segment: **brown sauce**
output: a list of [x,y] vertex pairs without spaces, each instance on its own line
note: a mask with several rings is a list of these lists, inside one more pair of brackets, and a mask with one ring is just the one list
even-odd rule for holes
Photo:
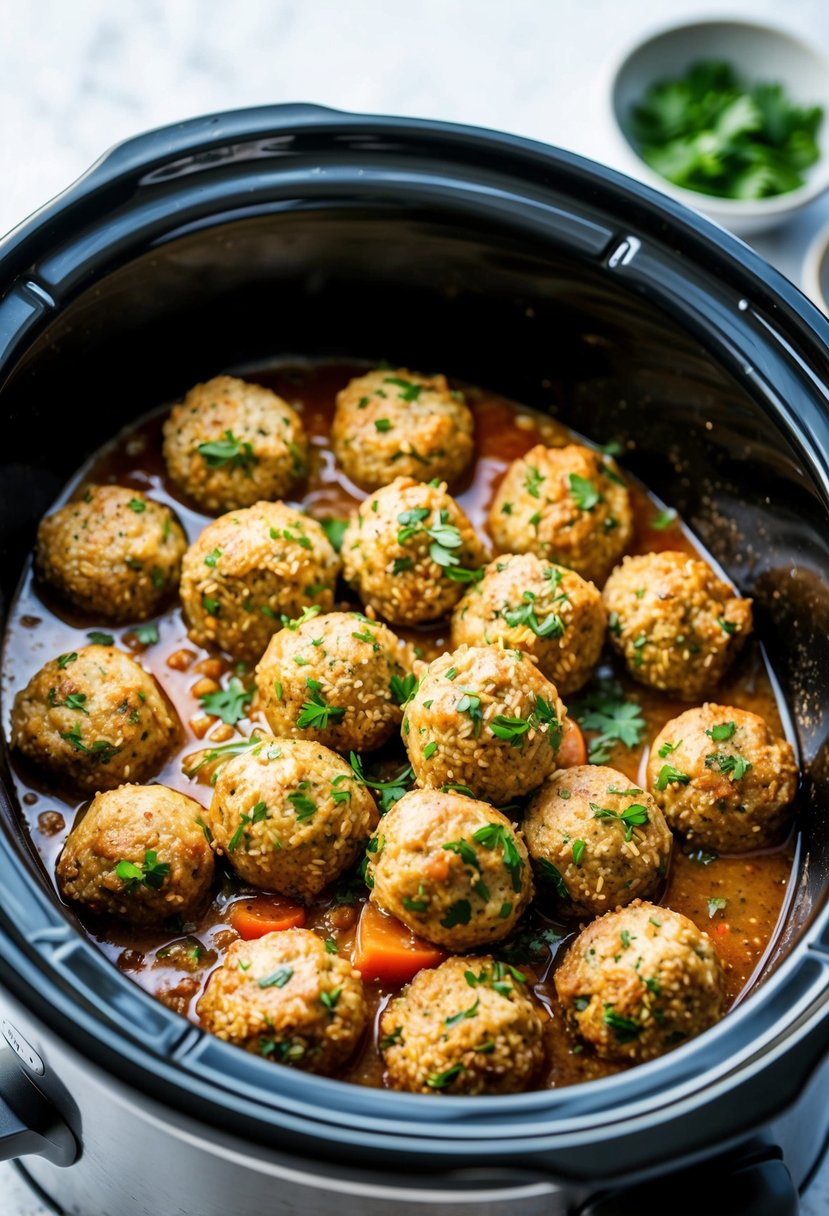
[[[157,677],[178,711],[184,730],[184,744],[157,775],[157,780],[209,804],[210,786],[184,776],[181,760],[207,744],[224,741],[229,728],[204,717],[192,687],[205,676],[228,675],[232,663],[191,643],[177,604],[157,618],[159,642],[143,647],[131,630],[73,614],[38,587],[28,569],[9,615],[3,662],[3,703],[6,722],[14,695],[48,659],[86,644],[89,629],[107,631]],[[761,975],[785,907],[796,851],[795,838],[777,848],[752,854],[697,860],[683,854],[677,842],[662,902],[708,931],[725,967],[730,1004],[741,998]],[[172,1008],[196,1021],[195,1004],[210,972],[236,934],[227,921],[232,901],[255,893],[221,864],[214,897],[199,921],[152,934],[81,914],[86,929],[108,959]],[[364,367],[330,363],[309,363],[246,374],[280,394],[301,413],[313,450],[312,467],[300,497],[289,501],[318,517],[346,515],[364,496],[336,467],[328,443],[335,393]],[[559,424],[485,390],[463,388],[476,417],[476,460],[456,496],[476,528],[485,534],[488,506],[508,464],[539,442],[561,443],[572,435]],[[555,964],[577,927],[558,922],[541,906],[513,942],[506,943],[506,954],[534,979],[534,992],[551,1015],[547,1027],[549,1071],[542,1084],[558,1087],[619,1070],[575,1045],[562,1026],[552,979]],[[166,477],[160,446],[162,412],[130,428],[99,453],[68,487],[61,503],[89,482],[112,482],[140,489],[175,508],[192,542],[210,519],[183,501]],[[67,832],[84,804],[48,786],[16,757],[13,770],[23,824],[51,882]],[[757,712],[782,734],[780,707],[760,644],[752,641],[718,691],[717,700]],[[640,704],[647,726],[641,748],[616,747],[609,763],[637,782],[647,758],[647,741],[687,705],[632,683],[610,657],[602,669],[622,683],[627,698]],[[662,506],[642,486],[632,485],[637,528],[632,552],[679,549],[709,558],[678,519],[658,528]],[[306,926],[336,940],[340,954],[349,955],[364,892],[348,903],[340,890],[309,907]],[[344,1078],[362,1084],[383,1084],[375,1033],[368,1036]],[[448,629],[441,626],[406,632],[428,658],[448,647]],[[195,968],[186,948],[169,958],[168,946],[184,937],[197,939],[202,949]],[[367,983],[367,995],[374,1016],[395,990]],[[253,703],[250,718],[238,724],[241,733],[266,725]],[[401,766],[406,756],[401,747],[387,749],[380,758]],[[725,909],[711,909],[709,899],[725,898]],[[537,948],[527,955],[525,941],[533,938]]]

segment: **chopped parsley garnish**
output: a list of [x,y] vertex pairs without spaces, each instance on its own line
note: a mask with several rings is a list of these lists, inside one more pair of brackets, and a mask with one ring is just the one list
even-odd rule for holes
[[588,742],[588,758],[590,763],[602,765],[609,761],[618,743],[630,749],[639,745],[646,729],[641,707],[637,702],[626,700],[620,687],[615,682],[604,681],[570,704],[570,712],[583,730],[596,733]]
[[222,468],[226,466],[232,469],[240,468],[249,474],[251,468],[258,463],[258,457],[254,454],[252,446],[249,442],[238,440],[233,434],[232,430],[225,430],[223,438],[198,445],[198,452],[204,459],[209,468]]
[[654,784],[656,789],[663,792],[669,784],[674,784],[687,785],[690,781],[690,775],[680,771],[670,764],[667,764],[662,766]]
[[318,521],[326,536],[334,549],[338,552],[341,550],[344,535],[348,525],[348,521],[344,519],[336,517],[329,517]]
[[402,378],[394,377],[384,377],[384,383],[392,385],[399,389],[399,397],[403,400],[407,402],[415,401],[424,390],[424,386]]
[[228,851],[233,852],[238,847],[247,826],[252,826],[264,820],[267,816],[267,804],[260,800],[252,809],[250,813],[241,812],[240,817],[240,822],[228,844]]
[[294,973],[293,968],[287,965],[284,965],[279,967],[273,972],[257,981],[258,987],[264,989],[270,987],[283,988],[292,977]]
[[515,838],[503,824],[490,823],[484,825],[473,833],[472,840],[490,851],[500,846],[503,854],[503,863],[510,876],[513,889],[518,894],[522,888],[521,873],[524,863],[516,844]]
[[521,605],[516,608],[509,608],[503,609],[501,614],[506,622],[511,627],[518,627],[524,625],[530,628],[535,635],[541,638],[560,637],[564,634],[564,624],[560,615],[555,612],[548,612],[540,622],[536,613],[535,603],[537,596],[531,591],[524,591]]
[[662,744],[658,750],[659,757],[663,759],[678,749],[682,742],[682,739],[674,743],[667,741]]
[[465,713],[473,723],[475,737],[480,733],[481,726],[483,719],[483,713],[481,709],[481,700],[480,696],[470,690],[464,690],[457,703],[456,708],[458,713]]
[[94,645],[111,646],[114,644],[114,638],[112,634],[94,630],[87,633],[90,643]]
[[300,729],[309,729],[322,730],[327,728],[330,722],[337,723],[343,718],[346,712],[344,708],[329,705],[322,694],[320,682],[309,677],[306,681],[306,685],[311,693],[310,699],[304,702],[300,713],[296,721],[296,726]]
[[568,477],[570,492],[571,496],[579,509],[585,511],[591,510],[602,501],[602,497],[593,481],[571,472]]
[[217,746],[205,752],[196,764],[184,770],[187,777],[193,778],[204,766],[220,761],[222,765],[234,756],[248,752],[258,754],[261,748],[267,744],[268,749],[266,757],[276,759],[281,755],[281,750],[260,737],[254,735],[247,738],[238,738]]
[[536,861],[536,866],[539,877],[542,881],[553,887],[560,899],[570,902],[570,893],[558,868],[546,859],[541,858]]
[[586,846],[586,842],[581,839],[576,839],[572,845],[572,856],[573,862],[576,866],[580,866],[582,857],[583,857]]
[[220,614],[220,605],[218,600],[214,597],[203,595],[202,600],[202,604],[205,611],[209,616],[218,617]]
[[134,513],[143,513],[146,509],[146,502],[140,499],[134,497],[128,502],[128,506]]
[[210,568],[215,568],[222,554],[222,550],[215,546],[214,548],[204,559],[204,564]]
[[671,509],[661,509],[651,521],[651,528],[658,530],[666,530],[676,521],[677,515],[675,511]]
[[444,1025],[448,1027],[452,1027],[465,1020],[473,1018],[477,1015],[480,1003],[480,998],[478,997],[473,1004],[467,1009],[459,1012],[444,1019]]
[[303,822],[313,817],[317,809],[316,804],[303,792],[303,788],[308,783],[302,782],[299,788],[295,791],[287,795],[287,801],[291,803],[295,811],[297,820]]
[[233,726],[245,717],[254,691],[246,689],[239,677],[232,677],[226,689],[222,689],[202,695],[199,699],[204,710],[207,714],[217,717],[227,725]]
[[282,625],[292,631],[297,631],[302,625],[318,616],[322,612],[322,608],[318,605],[309,605],[303,611],[298,618],[290,618],[283,614],[280,618]]
[[527,465],[527,473],[525,479],[525,487],[529,495],[537,499],[540,497],[539,491],[541,485],[546,479],[535,466]]
[[408,702],[416,690],[418,682],[417,677],[412,673],[407,673],[405,676],[393,675],[389,682],[389,688],[395,704],[402,706]]
[[352,770],[357,781],[371,790],[380,794],[381,811],[385,813],[408,791],[410,782],[413,776],[413,771],[410,765],[406,765],[393,779],[385,781],[375,779],[365,774],[361,758],[356,753],[351,752],[349,757]]
[[711,738],[713,742],[725,742],[732,738],[736,729],[736,724],[732,721],[715,724],[712,728],[706,729],[705,734]]
[[462,839],[445,843],[441,847],[445,850],[450,851],[461,857],[464,863],[477,870],[480,871],[480,863],[475,849],[467,842]]
[[378,1042],[378,1047],[382,1052],[393,1046],[402,1042],[402,1027],[398,1026],[391,1032],[381,1037]]
[[431,758],[435,753],[437,751],[438,745],[436,741],[430,741],[423,747],[423,758],[427,760]]
[[385,418],[375,420],[374,425],[376,430],[381,433],[388,432],[391,428],[392,425],[389,419]]
[[707,902],[708,919],[713,919],[717,912],[723,912],[727,905],[727,900],[723,897],[718,896],[709,898]]
[[142,885],[151,890],[159,890],[170,873],[171,867],[169,863],[158,861],[157,852],[153,850],[146,850],[143,863],[137,864],[128,860],[120,860],[116,866],[116,876],[125,883],[124,894],[132,894]]
[[428,900],[416,899],[405,895],[402,900],[403,906],[407,911],[418,913],[425,913],[428,908]]
[[633,804],[621,813],[609,808],[603,808],[594,803],[589,803],[594,818],[602,820],[615,820],[623,824],[625,830],[624,837],[627,842],[632,839],[634,827],[646,825],[649,821],[649,815],[646,807],[640,804]]
[[60,670],[64,670],[68,665],[77,660],[78,656],[76,652],[69,652],[59,656],[57,662]]
[[328,991],[322,991],[320,994],[320,1001],[330,1013],[334,1012],[342,991],[342,984]]
[[156,644],[159,640],[159,632],[157,624],[153,622],[136,625],[132,631],[140,645],[147,647]]
[[719,855],[714,852],[707,851],[700,848],[692,851],[687,855],[690,861],[706,866],[717,860]]
[[471,918],[471,906],[468,900],[462,899],[454,902],[449,908],[445,916],[441,919],[440,924],[445,928],[450,929],[456,926],[468,924]]
[[709,769],[718,769],[723,775],[730,775],[733,782],[741,780],[752,767],[752,763],[742,756],[717,752],[705,756],[705,767]]
[[616,1040],[621,1044],[629,1043],[638,1037],[642,1029],[640,1022],[635,1019],[618,1014],[612,1004],[604,1003],[603,1021],[614,1033]]
[[735,623],[728,621],[722,616],[718,618],[718,623],[725,633],[729,635],[733,635],[738,631],[738,627]]
[[427,1078],[426,1083],[431,1089],[443,1089],[449,1086],[464,1070],[464,1065],[460,1061],[448,1069],[444,1071],[432,1074]]

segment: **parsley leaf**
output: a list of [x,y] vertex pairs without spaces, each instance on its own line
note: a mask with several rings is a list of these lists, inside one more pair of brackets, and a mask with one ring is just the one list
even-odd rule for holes
[[198,452],[204,459],[209,468],[213,469],[226,467],[233,469],[240,468],[249,474],[252,467],[260,460],[254,453],[251,443],[238,440],[233,434],[232,430],[225,430],[223,438],[198,445]]
[[341,549],[345,532],[348,526],[348,521],[344,519],[335,517],[329,517],[318,521],[330,543],[338,553]]
[[199,699],[204,710],[207,714],[217,717],[227,725],[233,726],[245,717],[253,694],[252,690],[246,689],[239,677],[232,677],[227,688],[202,695]]
[[299,715],[296,720],[296,726],[300,729],[309,729],[322,730],[327,728],[330,722],[337,723],[344,717],[346,710],[340,707],[330,706],[322,695],[320,682],[309,677],[306,681],[306,685],[311,692],[310,700],[304,702]]
[[592,480],[571,472],[568,477],[570,493],[578,508],[584,511],[592,510],[603,499]]
[[144,860],[140,865],[127,860],[120,860],[116,866],[116,876],[125,883],[124,894],[132,894],[142,885],[152,890],[159,890],[170,873],[171,867],[169,863],[158,861],[157,852],[153,850],[146,850]]
[[612,681],[601,681],[591,690],[569,704],[570,712],[584,731],[596,733],[588,742],[588,758],[590,763],[603,765],[609,761],[618,743],[631,750],[639,745],[646,729],[641,707],[637,702],[626,700],[619,685]]

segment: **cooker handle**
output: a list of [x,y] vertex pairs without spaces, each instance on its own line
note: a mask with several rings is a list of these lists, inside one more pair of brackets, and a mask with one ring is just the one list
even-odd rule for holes
[[28,1155],[40,1155],[59,1167],[71,1165],[79,1155],[78,1144],[73,1134],[50,1101],[39,1091],[16,1061],[10,1049],[0,1050],[0,1160],[8,1160]]
[[670,1193],[670,1216],[735,1216],[735,1212],[753,1216],[797,1216],[800,1210],[798,1193],[787,1167],[781,1159],[775,1158],[753,1162],[724,1175],[714,1170],[699,1169],[697,1181],[684,1174],[679,1186],[677,1177],[668,1178],[626,1191],[600,1198],[579,1211],[579,1216],[662,1216],[667,1211],[666,1196]]

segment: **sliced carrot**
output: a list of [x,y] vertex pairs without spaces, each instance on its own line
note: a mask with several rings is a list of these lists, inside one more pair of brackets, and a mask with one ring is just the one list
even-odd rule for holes
[[364,906],[358,925],[352,963],[361,973],[364,980],[374,980],[389,984],[408,983],[421,968],[438,966],[447,956],[445,952],[418,937],[396,919],[379,910],[373,903],[369,902]]
[[304,907],[280,896],[267,896],[263,895],[236,901],[230,908],[230,923],[243,939],[250,940],[261,937],[271,932],[304,926],[306,919],[306,911]]
[[587,747],[582,731],[574,720],[568,717],[565,721],[563,738],[558,751],[557,760],[559,768],[567,768],[587,764]]

